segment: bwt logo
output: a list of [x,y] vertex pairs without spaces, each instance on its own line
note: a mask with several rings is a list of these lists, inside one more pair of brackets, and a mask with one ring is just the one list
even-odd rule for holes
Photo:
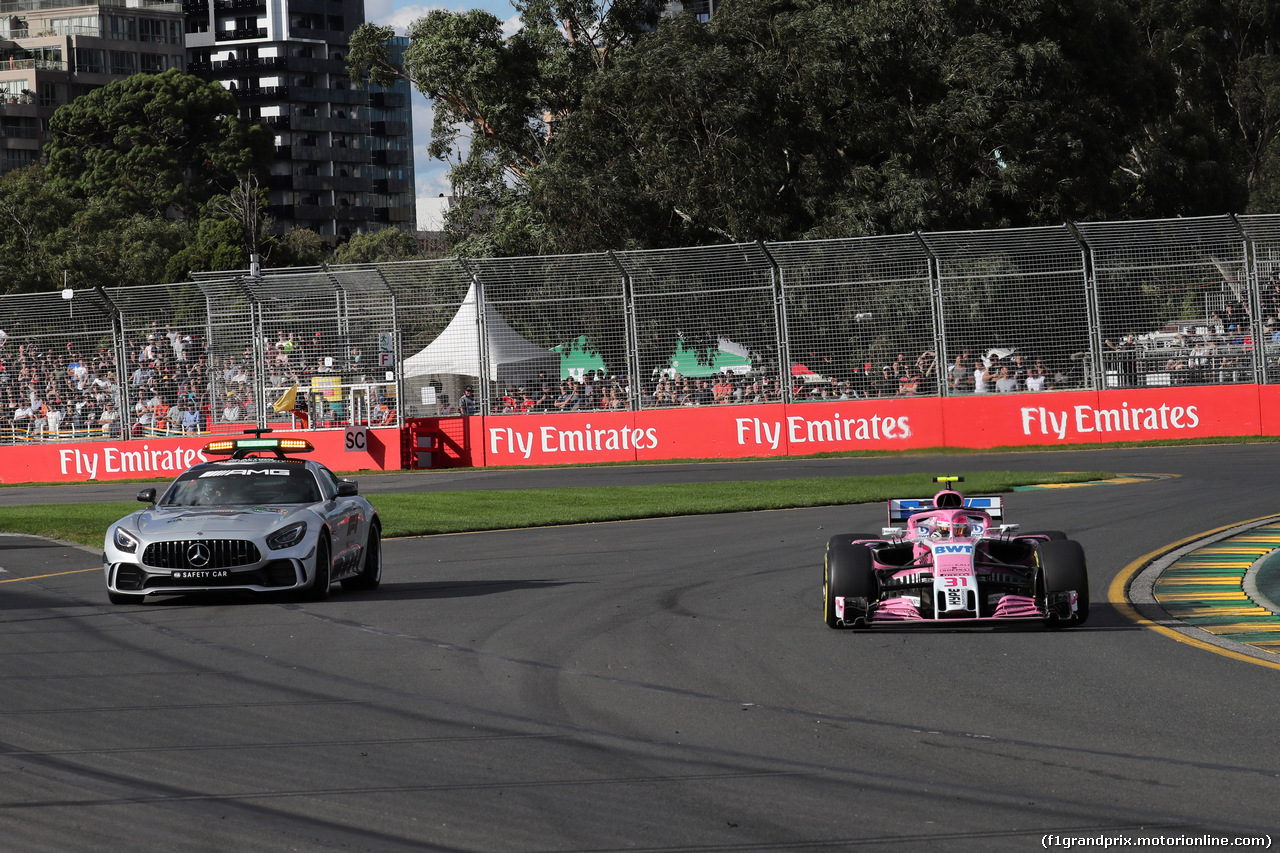
[[935,545],[933,550],[937,554],[970,554],[973,550],[973,546],[968,544],[957,544],[953,545]]

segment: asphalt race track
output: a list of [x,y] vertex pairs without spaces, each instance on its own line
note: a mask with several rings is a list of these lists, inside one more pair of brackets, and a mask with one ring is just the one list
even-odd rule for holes
[[[1280,444],[1026,454],[821,460],[564,470],[382,475],[361,481],[376,504],[378,491],[919,472],[923,475],[981,469],[1100,470],[1177,476],[1142,483],[1013,493],[1006,510],[1025,530],[1061,528],[1082,542],[1090,558],[1093,614],[1081,630],[831,631],[821,622],[821,554],[829,535],[882,527],[882,505],[696,517],[387,541],[383,588],[317,603],[168,598],[120,608],[108,605],[95,553],[30,538],[0,536],[0,847],[6,851],[511,851],[1041,850],[1047,837],[1280,837],[1280,670],[1182,643],[1135,623],[1107,602],[1109,583],[1132,561],[1195,533],[1279,512]],[[59,500],[131,496],[138,486],[57,488]],[[3,489],[7,503],[49,500],[40,489]]]

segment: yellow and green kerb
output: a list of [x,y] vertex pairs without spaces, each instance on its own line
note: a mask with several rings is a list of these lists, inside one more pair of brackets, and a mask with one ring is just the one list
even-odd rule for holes
[[[1215,635],[1273,653],[1280,653],[1280,615],[1259,604],[1246,592],[1245,581],[1251,567],[1260,560],[1280,548],[1280,523],[1272,523],[1234,535],[1184,555],[1168,567],[1154,583],[1153,597],[1171,617]],[[1270,583],[1269,575],[1280,581],[1280,552],[1269,567],[1264,562],[1257,580]]]

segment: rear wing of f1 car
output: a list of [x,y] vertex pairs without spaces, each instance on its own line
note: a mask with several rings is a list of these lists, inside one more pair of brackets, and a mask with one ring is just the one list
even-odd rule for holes
[[[890,526],[905,521],[913,515],[932,510],[936,508],[931,497],[922,499],[889,499],[888,504],[888,520]],[[1000,521],[1003,517],[1003,498],[999,496],[964,497],[963,506],[987,513],[993,521]]]

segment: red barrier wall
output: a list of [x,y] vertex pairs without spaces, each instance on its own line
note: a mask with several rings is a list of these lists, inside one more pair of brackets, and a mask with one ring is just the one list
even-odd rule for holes
[[976,448],[1028,445],[1073,444],[1275,434],[1264,432],[1259,400],[1259,386],[1237,385],[1042,394],[998,394],[949,398],[945,404],[945,446]]
[[[204,458],[200,451],[212,438],[204,437],[166,438],[27,445],[0,447],[0,483],[37,482],[80,482],[172,477]],[[400,429],[369,429],[366,451],[346,452],[344,431],[321,431],[275,434],[307,438],[317,447],[312,456],[336,471],[400,469]]]
[[[414,431],[429,427],[440,432],[444,464],[497,465],[546,465],[698,458],[746,458],[860,450],[895,451],[937,447],[984,448],[1230,436],[1280,436],[1280,386],[1239,385],[1156,388],[1080,392],[1001,394],[952,398],[892,398],[821,403],[724,406],[620,412],[535,414],[422,420],[406,430],[370,429],[368,451],[346,452],[343,431],[300,432],[317,446],[316,458],[338,471],[395,469],[415,458],[409,449]],[[184,438],[0,447],[0,482],[84,481],[173,476],[195,461],[208,438]]]
[[943,445],[939,399],[921,398],[815,404],[726,406],[618,412],[535,414],[470,419],[482,421],[482,451],[472,456],[478,465],[537,465],[693,458],[734,458],[780,456],[855,449],[902,450]]
[[994,394],[948,398],[892,398],[835,402],[666,409],[629,412],[542,414],[470,418],[474,465],[537,465],[690,458],[741,458],[861,450],[889,451],[941,447],[981,449],[1038,445],[1074,445],[1122,441],[1239,436],[1280,435],[1280,387],[1243,385],[1027,394]]

